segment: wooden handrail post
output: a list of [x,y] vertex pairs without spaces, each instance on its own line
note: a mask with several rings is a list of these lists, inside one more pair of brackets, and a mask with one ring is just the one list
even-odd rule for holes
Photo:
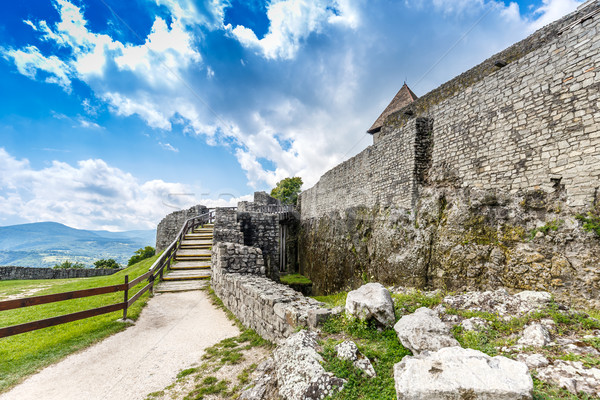
[[126,275],[125,278],[124,300],[123,317],[123,321],[126,321],[127,317],[128,301],[128,284],[129,282],[128,275]]
[[154,275],[150,275],[149,278],[150,287],[149,291],[151,296],[153,295],[154,282],[155,278]]

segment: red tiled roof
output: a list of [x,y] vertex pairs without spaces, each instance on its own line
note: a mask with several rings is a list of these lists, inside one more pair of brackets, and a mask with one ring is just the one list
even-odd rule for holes
[[403,108],[408,105],[414,101],[418,98],[405,83],[390,103],[373,124],[367,132],[372,134],[378,132],[381,128],[386,118],[391,114]]

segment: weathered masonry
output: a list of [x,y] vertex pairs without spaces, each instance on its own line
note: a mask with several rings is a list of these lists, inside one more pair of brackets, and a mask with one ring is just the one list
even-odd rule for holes
[[559,296],[591,300],[598,297],[600,251],[598,238],[582,229],[576,217],[598,207],[600,180],[600,7],[599,2],[588,2],[585,7],[546,27],[388,116],[379,130],[374,132],[373,144],[356,156],[325,173],[318,183],[300,195],[301,218],[300,269],[313,280],[315,290],[323,292],[358,286],[363,281],[374,279],[382,282],[453,288],[505,286],[509,288],[550,290]]

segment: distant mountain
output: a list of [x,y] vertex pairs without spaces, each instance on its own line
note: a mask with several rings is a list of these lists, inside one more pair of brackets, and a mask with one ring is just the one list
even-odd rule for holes
[[30,266],[37,267],[49,267],[66,260],[82,262],[90,267],[94,261],[103,258],[114,258],[118,262],[125,265],[136,249],[150,245],[155,246],[155,230],[139,230],[119,232],[84,230],[72,228],[62,224],[53,222],[42,222],[0,227],[0,265]]

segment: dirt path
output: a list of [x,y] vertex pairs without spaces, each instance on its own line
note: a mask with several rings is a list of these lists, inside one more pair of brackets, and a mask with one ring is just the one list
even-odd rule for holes
[[144,309],[135,325],[81,352],[72,355],[32,376],[8,392],[0,396],[0,400],[41,400],[88,399],[92,400],[135,399],[144,399],[148,393],[160,390],[174,381],[177,373],[181,370],[199,362],[204,349],[226,338],[238,335],[239,331],[222,311],[213,306],[204,290],[178,293],[164,293],[155,296]]

